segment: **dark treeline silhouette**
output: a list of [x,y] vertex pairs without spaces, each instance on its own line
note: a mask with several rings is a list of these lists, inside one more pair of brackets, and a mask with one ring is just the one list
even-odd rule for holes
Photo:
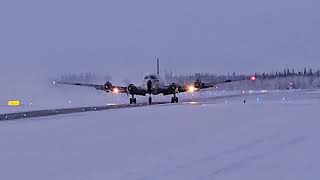
[[89,73],[78,73],[80,74],[72,73],[66,73],[60,76],[59,81],[66,82],[74,82],[89,83],[93,83],[102,82],[111,81],[111,79],[112,79],[110,75],[99,76],[93,73],[87,72]]
[[320,77],[320,70],[313,71],[311,68],[307,70],[305,67],[303,71],[295,71],[294,69],[290,70],[291,69],[286,69],[282,72],[263,73],[256,73],[256,76],[263,79],[285,77],[291,77],[295,76],[306,77]]

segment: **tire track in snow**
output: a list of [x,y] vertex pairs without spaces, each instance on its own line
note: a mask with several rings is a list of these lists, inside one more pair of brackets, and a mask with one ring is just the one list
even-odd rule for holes
[[257,139],[249,143],[240,145],[234,148],[220,152],[214,155],[209,156],[194,160],[190,161],[186,163],[175,166],[175,167],[162,172],[153,174],[138,178],[138,179],[135,180],[146,180],[159,178],[163,178],[167,176],[169,176],[183,170],[190,168],[209,162],[214,161],[225,156],[249,150],[255,147],[267,142],[267,140],[275,137],[277,136],[269,136],[271,137],[266,137]]
[[[171,179],[167,177],[181,174],[181,172],[188,170],[192,171],[192,168],[196,168],[205,164],[215,162],[222,159],[227,158],[230,156],[247,152],[250,152],[252,149],[257,148],[264,146],[269,146],[269,142],[273,142],[270,140],[276,139],[280,136],[275,135],[271,136],[257,139],[249,143],[238,146],[232,149],[226,150],[211,156],[204,157],[199,159],[193,160],[183,164],[178,165],[170,169],[161,172],[155,173],[141,177],[140,177],[135,180],[143,180],[166,179]],[[258,160],[277,152],[303,142],[306,138],[304,136],[300,136],[292,139],[288,141],[282,142],[275,146],[272,146],[270,150],[263,152],[254,153],[239,160],[229,163],[226,165],[218,168],[207,175],[198,177],[197,180],[204,180],[208,179],[212,180],[216,176],[221,175],[224,173],[232,171],[243,167],[243,165],[252,161]]]
[[248,156],[238,161],[233,162],[229,164],[218,169],[203,177],[198,178],[197,180],[204,180],[209,179],[211,180],[215,178],[216,176],[233,171],[233,170],[237,170],[244,167],[244,165],[250,163],[250,162],[259,160],[265,158],[265,157],[281,151],[304,142],[306,139],[306,137],[305,136],[301,136],[292,139],[286,142],[282,143],[281,143],[267,151],[261,153],[257,153],[253,155]]

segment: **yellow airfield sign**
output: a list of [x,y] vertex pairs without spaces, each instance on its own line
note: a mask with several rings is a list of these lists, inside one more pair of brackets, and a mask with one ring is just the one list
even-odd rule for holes
[[8,106],[20,106],[20,101],[18,100],[9,100],[8,102]]

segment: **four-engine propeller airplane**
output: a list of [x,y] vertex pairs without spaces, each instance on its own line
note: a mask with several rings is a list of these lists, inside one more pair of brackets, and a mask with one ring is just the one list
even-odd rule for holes
[[[102,85],[94,84],[78,83],[62,82],[58,82],[54,81],[54,84],[62,84],[79,86],[92,87],[98,90],[106,91],[104,92],[108,93],[112,93],[116,94],[120,93],[124,93],[131,96],[130,100],[130,104],[136,104],[137,102],[135,96],[145,96],[149,95],[149,104],[152,104],[152,95],[157,95],[162,94],[165,96],[172,94],[171,103],[178,103],[179,100],[176,94],[186,92],[192,92],[204,89],[215,87],[216,85],[229,83],[239,81],[244,81],[242,80],[229,80],[218,82],[209,83],[205,83],[200,80],[196,80],[192,85],[180,85],[173,83],[169,85],[165,85],[160,79],[159,66],[159,60],[157,60],[157,74],[154,73],[150,74],[146,74],[143,78],[142,82],[142,86],[135,86],[133,83],[126,87],[122,86],[114,86],[112,83],[108,82]],[[253,76],[247,80],[255,81],[257,77]]]

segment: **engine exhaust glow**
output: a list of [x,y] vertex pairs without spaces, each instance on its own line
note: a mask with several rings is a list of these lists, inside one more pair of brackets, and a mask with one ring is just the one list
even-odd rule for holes
[[252,81],[256,81],[257,80],[256,76],[251,76],[250,80]]
[[195,92],[196,90],[197,89],[193,86],[189,86],[188,88],[188,92]]
[[117,88],[113,88],[112,92],[116,94],[119,93],[119,89]]

